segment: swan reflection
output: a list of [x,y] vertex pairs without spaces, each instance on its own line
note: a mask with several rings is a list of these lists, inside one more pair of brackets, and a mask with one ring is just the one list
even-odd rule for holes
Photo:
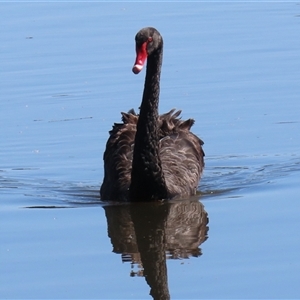
[[113,248],[113,252],[121,254],[123,262],[130,262],[132,266],[137,266],[137,271],[132,270],[130,276],[144,276],[146,281],[150,287],[150,293],[154,299],[170,299],[167,277],[167,270],[166,259],[183,259],[191,257],[199,257],[202,253],[200,246],[207,238],[208,228],[208,216],[202,203],[196,199],[192,200],[161,202],[139,203],[116,205],[118,204],[104,206],[106,216],[108,225],[108,235],[111,241]]

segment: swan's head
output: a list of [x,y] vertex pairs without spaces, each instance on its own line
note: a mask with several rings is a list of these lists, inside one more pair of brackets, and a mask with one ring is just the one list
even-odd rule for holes
[[142,69],[148,56],[152,54],[156,50],[162,47],[162,42],[163,44],[162,38],[160,34],[155,28],[151,27],[147,27],[142,29],[137,33],[135,37],[136,45],[136,58],[135,63],[132,69],[133,73],[138,74]]

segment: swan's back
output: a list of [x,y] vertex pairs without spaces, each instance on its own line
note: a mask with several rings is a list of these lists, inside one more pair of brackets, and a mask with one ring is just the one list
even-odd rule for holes
[[[204,153],[202,149],[203,141],[189,131],[195,120],[190,119],[183,121],[178,118],[181,111],[170,110],[172,111],[160,116],[158,120],[160,139],[160,146],[159,151],[162,167],[169,193],[173,197],[178,196],[182,197],[196,194],[197,187],[204,167]],[[115,123],[109,137],[104,154],[104,180],[100,190],[101,198],[104,200],[129,201],[129,188],[131,180],[131,176],[133,153],[135,135],[138,116],[132,110],[127,113],[122,113],[122,119],[123,123]]]

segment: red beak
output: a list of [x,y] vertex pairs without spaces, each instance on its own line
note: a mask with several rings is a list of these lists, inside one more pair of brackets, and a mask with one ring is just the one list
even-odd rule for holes
[[147,49],[146,51],[147,45],[147,41],[140,46],[141,47],[136,46],[136,58],[135,63],[132,69],[132,70],[134,74],[138,74],[142,69],[144,65],[147,58]]

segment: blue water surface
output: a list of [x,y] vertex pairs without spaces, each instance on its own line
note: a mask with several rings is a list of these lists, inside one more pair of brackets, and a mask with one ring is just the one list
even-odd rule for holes
[[[0,134],[1,138],[0,164],[1,222],[0,249],[1,253],[0,298],[38,299],[49,298],[149,299],[186,299],[217,298],[300,298],[299,273],[300,269],[298,228],[300,224],[299,194],[300,190],[300,100],[300,5],[295,2],[226,2],[148,3],[130,2],[1,2],[0,6],[1,16],[0,46],[1,68]],[[131,71],[135,56],[134,36],[139,29],[146,26],[155,26],[164,37],[164,55],[161,82],[160,112],[165,112],[173,108],[182,109],[183,118],[195,118],[194,132],[205,141],[206,168],[199,186],[199,196],[193,199],[150,207],[102,203],[98,192],[103,178],[103,152],[112,124],[121,120],[120,112],[139,108],[144,81],[144,72],[135,77]]]

